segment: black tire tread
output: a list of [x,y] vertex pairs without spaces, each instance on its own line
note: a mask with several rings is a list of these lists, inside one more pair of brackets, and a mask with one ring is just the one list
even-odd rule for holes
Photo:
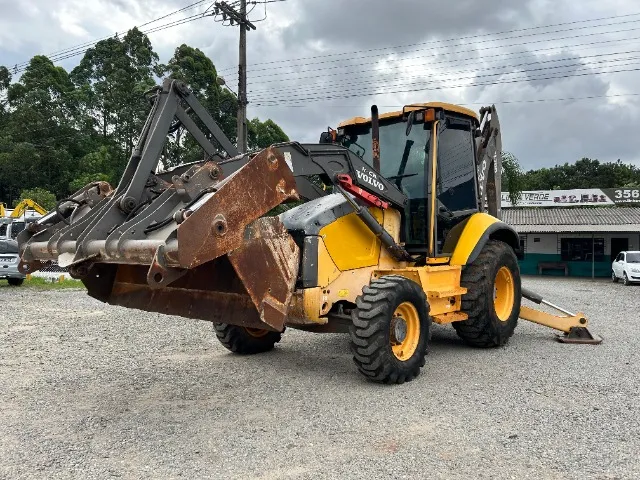
[[221,323],[214,323],[214,329],[217,338],[224,347],[234,353],[246,355],[266,352],[273,349],[276,343],[281,341],[282,333],[278,332],[268,332],[265,336],[257,338],[250,335],[240,326]]
[[[354,361],[360,372],[372,381],[389,384],[400,384],[414,379],[424,365],[431,334],[429,311],[429,307],[425,293],[418,284],[404,277],[396,275],[388,275],[371,281],[370,285],[363,287],[363,293],[356,300],[357,308],[352,310],[351,341],[351,348]],[[425,341],[426,345],[417,361],[404,363],[410,363],[407,368],[398,369],[394,357],[390,359],[389,348],[389,319],[392,315],[397,295],[402,291],[416,296],[425,306],[423,310],[427,333]],[[421,309],[417,306],[419,314]]]
[[24,283],[24,279],[22,278],[8,278],[8,284],[11,286],[20,286]]
[[472,346],[488,348],[501,346],[505,344],[512,335],[517,323],[517,318],[513,323],[513,327],[505,334],[492,328],[489,313],[491,306],[487,297],[492,296],[494,279],[488,277],[496,260],[507,250],[513,255],[511,247],[501,241],[489,240],[473,263],[462,272],[461,286],[467,288],[467,293],[462,296],[461,310],[469,316],[468,320],[453,323],[454,328],[459,336],[467,343]]

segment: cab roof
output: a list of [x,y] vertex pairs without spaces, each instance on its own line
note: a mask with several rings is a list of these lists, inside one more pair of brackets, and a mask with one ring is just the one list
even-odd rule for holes
[[[453,104],[438,102],[429,102],[427,103],[418,103],[405,106],[405,112],[427,108],[440,108],[444,110],[464,115],[472,118],[479,122],[479,119],[477,113],[467,108]],[[356,125],[367,124],[371,123],[371,117],[354,117],[340,123],[337,128]],[[379,119],[400,118],[403,114],[403,110],[379,114]]]

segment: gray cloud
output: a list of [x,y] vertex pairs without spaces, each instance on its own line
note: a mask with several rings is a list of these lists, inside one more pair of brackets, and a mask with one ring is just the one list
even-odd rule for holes
[[[635,12],[632,0],[612,0],[605,5],[595,0],[580,2],[537,0],[510,1],[504,0],[441,2],[417,0],[362,0],[342,1],[290,0],[268,5],[268,18],[249,34],[249,115],[276,120],[294,140],[317,141],[320,131],[354,115],[368,115],[370,104],[377,103],[384,112],[408,103],[437,100],[463,104],[477,110],[482,103],[498,102],[505,148],[513,152],[527,169],[573,161],[584,156],[636,162],[640,159],[640,137],[634,133],[640,111],[640,97],[613,97],[637,92],[637,72],[604,73],[626,68],[616,52],[640,50],[640,33],[635,22],[622,25],[630,31],[614,35],[615,26],[577,30],[563,34],[539,34],[562,27],[520,32],[521,38],[492,37],[460,38],[494,32]],[[0,64],[14,64],[40,52],[50,52],[120,31],[186,5],[177,0],[147,0],[135,3],[118,0],[59,0],[53,4],[41,0],[5,5],[0,23]],[[199,48],[209,55],[235,91],[238,29],[225,27],[209,18],[150,35],[161,61],[167,61],[175,48],[183,42]],[[521,103],[500,103],[608,95],[612,97],[586,100]],[[80,56],[62,61],[65,68],[73,68]],[[574,35],[574,39],[552,40]],[[411,45],[403,48],[384,48]]]
[[459,0],[454,2],[399,0],[390,1],[352,0],[348,2],[336,0],[318,2],[310,1],[305,5],[304,16],[289,28],[286,37],[289,41],[308,44],[318,40],[334,47],[356,47],[361,48],[397,45],[418,42],[443,35],[450,36],[479,31],[499,31],[527,21],[529,1],[491,0],[480,2],[473,0]]

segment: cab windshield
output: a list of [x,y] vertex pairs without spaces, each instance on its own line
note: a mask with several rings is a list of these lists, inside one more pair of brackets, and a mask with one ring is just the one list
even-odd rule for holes
[[[407,123],[399,119],[380,120],[380,173],[387,179],[396,185],[409,199],[404,212],[405,220],[401,237],[408,247],[416,249],[425,245],[427,236],[428,198],[431,194],[431,168],[429,168],[429,152],[432,140],[429,123],[415,122],[407,135]],[[438,242],[444,237],[444,229],[457,222],[456,212],[463,216],[477,209],[475,178],[474,147],[471,120],[451,115],[447,117],[446,128],[441,129],[438,135],[436,193],[438,204],[438,212],[445,211],[439,225]],[[346,127],[342,143],[372,167],[372,134],[370,125]]]
[[[426,124],[414,124],[409,134],[406,134],[407,123],[396,119],[396,123],[380,122],[380,173],[387,179],[393,183],[407,196],[409,200],[405,213],[407,219],[402,239],[409,244],[424,244],[426,240],[427,185],[430,185],[430,169],[425,168],[430,146],[431,133]],[[372,138],[371,125],[365,125],[349,129],[343,141],[343,145],[362,158],[368,165],[372,166]]]
[[[409,135],[405,136],[406,122],[399,121],[396,123],[380,124],[380,140],[381,174],[386,178],[392,180],[399,176],[416,176],[423,172],[430,136],[430,130],[425,130],[424,125],[414,125]],[[372,134],[370,124],[349,130],[342,144],[361,158],[372,167]],[[402,181],[403,186],[406,181]]]

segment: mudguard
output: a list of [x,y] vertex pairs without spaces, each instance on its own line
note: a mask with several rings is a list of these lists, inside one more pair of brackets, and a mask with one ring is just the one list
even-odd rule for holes
[[454,227],[448,234],[442,251],[451,253],[450,264],[463,266],[471,263],[475,260],[486,243],[491,239],[503,241],[512,247],[517,256],[520,257],[520,250],[519,237],[514,228],[509,225],[486,213],[476,213]]

